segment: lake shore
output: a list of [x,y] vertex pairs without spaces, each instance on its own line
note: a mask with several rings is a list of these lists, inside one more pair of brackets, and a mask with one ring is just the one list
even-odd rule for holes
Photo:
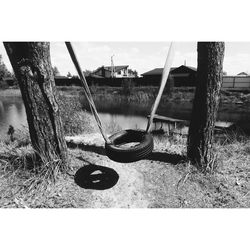
[[[209,208],[216,207],[220,208],[243,207],[250,207],[250,178],[249,174],[250,148],[250,141],[249,137],[235,133],[226,133],[215,139],[215,148],[219,161],[217,170],[212,174],[203,175],[192,166],[186,158],[186,137],[176,134],[170,136],[164,135],[154,135],[154,151],[145,159],[134,163],[124,164],[111,161],[105,154],[104,142],[90,113],[82,112],[75,96],[79,94],[80,88],[66,90],[59,89],[63,101],[60,105],[64,111],[62,115],[68,142],[69,162],[71,170],[68,174],[59,174],[56,183],[49,183],[40,190],[34,189],[28,190],[27,183],[36,177],[34,172],[27,165],[30,154],[33,150],[30,143],[28,133],[22,135],[14,134],[15,139],[12,143],[6,134],[6,139],[0,138],[0,207],[9,208],[19,207],[40,208],[63,208],[67,207],[98,208],[176,208],[182,207],[189,208]],[[100,171],[102,167],[119,177],[117,182],[114,186],[104,190],[96,190],[94,185],[91,189],[82,188],[76,183],[75,179],[78,172],[90,167]],[[114,124],[108,128],[104,128],[107,134],[111,134],[119,128]],[[105,91],[120,91],[114,88]],[[20,91],[16,90],[15,94],[20,96]],[[86,182],[85,176],[81,181]]]
[[[250,208],[250,180],[248,163],[250,159],[250,140],[246,138],[230,138],[226,141],[216,142],[215,147],[219,161],[218,167],[213,174],[204,175],[197,171],[195,167],[190,164],[185,157],[186,151],[186,138],[180,137],[154,137],[155,147],[151,155],[140,161],[128,164],[118,163],[110,160],[105,154],[104,143],[99,133],[95,133],[82,136],[67,137],[68,142],[85,145],[85,151],[79,148],[69,148],[69,163],[72,171],[65,175],[59,175],[55,184],[51,183],[46,184],[46,189],[41,190],[37,189],[27,190],[26,184],[33,175],[32,171],[25,167],[25,156],[32,151],[30,144],[20,146],[17,141],[8,144],[0,142],[0,192],[1,196],[0,203],[0,208]],[[103,190],[97,190],[98,185],[93,184],[91,188],[82,188],[80,183],[84,184],[88,177],[79,175],[85,169],[93,169],[100,174],[103,169],[118,177],[113,186]],[[13,172],[13,159],[20,164]],[[103,180],[108,177],[106,171],[106,176]]]
[[[158,87],[134,87],[129,90],[125,90],[121,87],[112,87],[94,86],[90,86],[91,91],[94,99],[110,100],[111,99],[125,99],[131,102],[153,102],[155,99],[158,91]],[[250,104],[250,89],[222,89],[220,102],[238,105],[245,104]],[[173,88],[171,95],[164,92],[162,97],[161,102],[191,102],[193,101],[195,89],[191,87],[181,87],[177,88]],[[84,96],[82,87],[73,86],[67,87],[57,86],[57,90],[58,90],[60,94],[68,96]],[[17,88],[8,88],[10,89],[0,90],[0,97],[21,96],[21,91]]]

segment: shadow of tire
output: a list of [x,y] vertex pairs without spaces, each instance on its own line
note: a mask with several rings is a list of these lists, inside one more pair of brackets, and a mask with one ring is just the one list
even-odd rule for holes
[[79,169],[76,173],[74,179],[76,184],[82,188],[86,189],[103,190],[111,188],[118,182],[119,177],[118,173],[114,170],[110,168],[92,164],[90,164]]

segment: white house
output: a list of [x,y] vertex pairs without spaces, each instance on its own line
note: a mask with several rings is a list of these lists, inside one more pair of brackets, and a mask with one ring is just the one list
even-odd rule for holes
[[[115,78],[130,77],[135,77],[135,75],[133,71],[129,69],[129,65],[123,65],[119,66],[114,66],[114,76]],[[93,70],[92,75],[100,76],[103,77],[107,78],[111,77],[112,69],[112,67],[110,66],[104,66],[100,67],[94,71]]]

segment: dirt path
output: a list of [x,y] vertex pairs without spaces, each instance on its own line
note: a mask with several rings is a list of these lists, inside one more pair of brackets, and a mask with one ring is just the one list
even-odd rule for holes
[[[104,207],[123,208],[136,208],[179,207],[211,207],[211,205],[201,188],[194,183],[190,183],[187,179],[183,185],[182,181],[187,174],[175,164],[165,162],[168,161],[161,156],[159,160],[151,159],[142,160],[138,162],[126,164],[119,163],[112,161],[105,156],[103,150],[100,154],[93,152],[89,152],[78,149],[75,149],[71,151],[74,157],[78,159],[78,163],[75,169],[79,169],[79,165],[86,165],[86,160],[94,164],[110,168],[116,171],[119,176],[119,179],[116,185],[109,189],[103,190],[90,190],[91,197],[88,203],[82,206],[102,208]],[[96,135],[81,137],[67,137],[68,141],[72,140],[77,144],[82,142],[85,146],[89,144],[94,145],[100,149],[103,145],[102,139],[97,133]],[[84,197],[86,193],[86,189],[81,188],[72,183],[77,190],[75,196],[76,200],[80,196]],[[164,151],[160,152],[159,149],[162,145],[156,145],[154,152],[156,159],[160,154],[164,155]],[[80,207],[82,205],[77,202]]]

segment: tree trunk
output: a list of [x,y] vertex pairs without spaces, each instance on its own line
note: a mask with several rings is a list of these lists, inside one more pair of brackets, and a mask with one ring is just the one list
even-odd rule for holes
[[53,160],[59,157],[62,161],[63,165],[66,165],[67,161],[67,148],[57,100],[58,99],[53,74],[50,57],[50,44],[47,42],[3,42],[19,84],[26,111],[31,141],[33,147],[40,155],[45,156],[48,161]]
[[220,90],[222,83],[223,69],[224,49],[225,47],[224,42],[198,42],[198,57],[197,80],[197,84],[193,106],[188,138],[187,155],[193,163],[195,161],[202,170],[206,170],[211,167],[210,164],[214,158],[212,146],[213,142],[215,121],[219,105]]

